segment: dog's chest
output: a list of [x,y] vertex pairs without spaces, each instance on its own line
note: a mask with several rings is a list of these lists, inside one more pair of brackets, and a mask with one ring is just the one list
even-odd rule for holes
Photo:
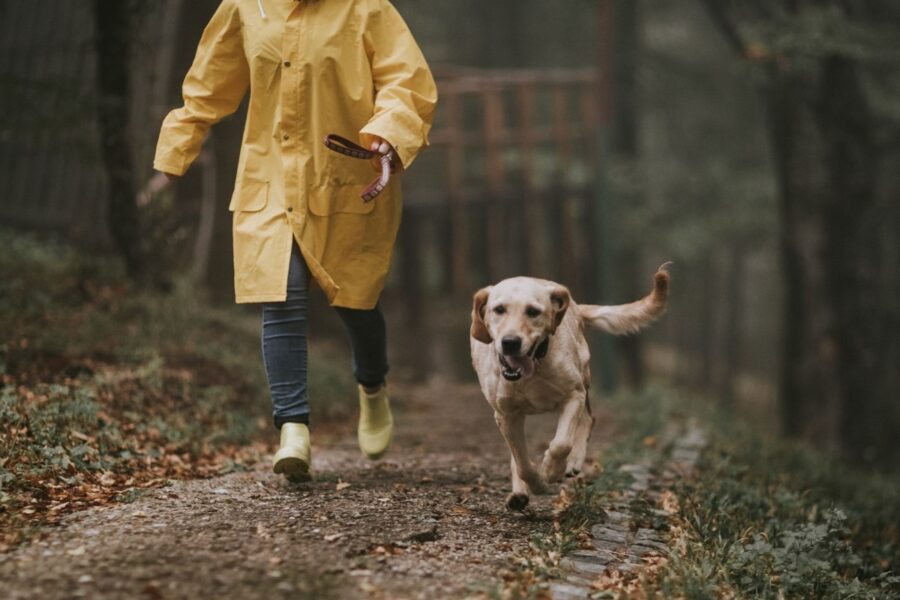
[[535,378],[526,382],[510,385],[505,385],[501,383],[496,396],[499,406],[504,412],[511,411],[529,414],[536,414],[554,411],[567,400],[568,394],[556,385],[546,381]]

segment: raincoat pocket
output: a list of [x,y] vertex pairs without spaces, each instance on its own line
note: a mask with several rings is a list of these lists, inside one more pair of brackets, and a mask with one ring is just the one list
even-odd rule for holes
[[235,212],[256,212],[262,210],[267,205],[268,199],[269,182],[243,178],[236,186],[229,206],[229,210]]
[[354,184],[334,187],[321,188],[310,190],[308,205],[311,213],[318,216],[328,216],[338,213],[361,214],[369,214],[374,208],[376,203],[380,201],[388,201],[387,196],[377,198],[370,202],[363,202],[360,196],[361,192],[365,189],[365,185]]

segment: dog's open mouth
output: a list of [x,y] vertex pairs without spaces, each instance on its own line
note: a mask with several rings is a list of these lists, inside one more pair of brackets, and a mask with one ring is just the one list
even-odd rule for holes
[[534,361],[529,355],[517,356],[509,356],[499,355],[502,376],[509,381],[517,381],[524,377],[531,376],[535,370]]

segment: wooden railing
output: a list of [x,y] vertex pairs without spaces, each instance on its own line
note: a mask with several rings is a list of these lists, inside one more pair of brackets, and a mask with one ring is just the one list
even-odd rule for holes
[[[440,98],[438,118],[431,136],[431,146],[407,176],[407,217],[405,238],[415,238],[418,246],[431,242],[442,246],[430,253],[443,257],[442,288],[457,293],[469,293],[473,285],[516,274],[555,277],[575,286],[585,283],[589,269],[583,269],[591,244],[589,212],[593,209],[591,188],[598,159],[596,141],[598,137],[597,84],[594,70],[479,71],[438,71]],[[421,232],[408,231],[422,220],[436,219],[441,222],[438,240],[423,240]],[[416,278],[425,265],[405,266],[403,286],[419,287]],[[400,260],[415,262],[419,254],[407,245]]]

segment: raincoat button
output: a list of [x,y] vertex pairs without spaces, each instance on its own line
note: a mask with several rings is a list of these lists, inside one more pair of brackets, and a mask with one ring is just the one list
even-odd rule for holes
[[284,134],[283,137],[284,140],[289,140],[289,136],[290,137],[288,134]]
[[285,67],[289,67],[291,66],[291,62],[289,61],[284,61],[284,63],[283,63]]
[[293,212],[293,207],[288,207],[287,210],[289,212]]

